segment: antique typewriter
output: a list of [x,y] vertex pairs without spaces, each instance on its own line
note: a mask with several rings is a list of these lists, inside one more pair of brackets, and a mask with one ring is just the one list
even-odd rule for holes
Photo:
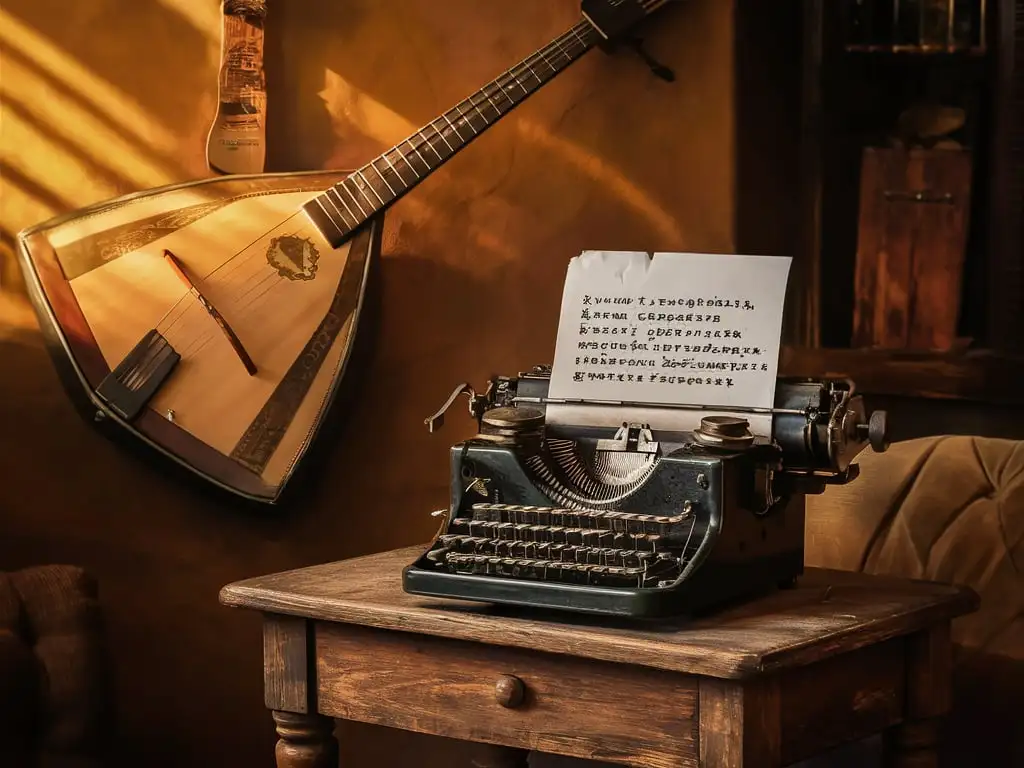
[[[463,394],[468,395],[470,415],[478,422],[478,434],[450,448],[450,506],[436,513],[444,521],[428,550],[403,572],[404,590],[414,594],[623,616],[648,617],[693,613],[718,604],[793,583],[804,569],[804,497],[855,479],[858,467],[850,461],[868,445],[880,452],[888,447],[886,412],[876,411],[867,418],[863,401],[850,381],[777,379],[775,407],[759,412],[687,406],[556,401],[548,397],[550,367],[539,367],[515,377],[493,377],[482,395],[465,383],[456,389],[438,413],[426,420],[432,432],[442,425],[445,411]],[[761,435],[750,430],[754,423],[771,425]]]

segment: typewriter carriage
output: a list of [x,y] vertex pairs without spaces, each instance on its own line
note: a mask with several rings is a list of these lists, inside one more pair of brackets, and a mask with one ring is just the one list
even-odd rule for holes
[[[627,420],[612,429],[547,420],[547,406],[587,406],[548,398],[550,367],[540,366],[514,377],[493,376],[482,394],[465,383],[455,389],[438,413],[424,420],[432,432],[442,426],[445,413],[461,395],[467,395],[469,413],[478,423],[476,435],[451,447],[451,499],[434,542],[403,574],[406,592],[426,595],[638,617],[692,612],[746,594],[792,582],[803,570],[804,496],[857,477],[856,455],[867,445],[880,452],[889,447],[885,412],[877,411],[869,418],[852,382],[779,378],[770,436],[751,433],[746,410],[666,405],[670,412],[692,411],[690,429]],[[594,403],[626,414],[636,403]]]

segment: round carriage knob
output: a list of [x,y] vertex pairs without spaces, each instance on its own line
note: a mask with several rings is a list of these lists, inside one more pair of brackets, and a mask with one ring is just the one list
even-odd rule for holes
[[495,699],[502,707],[509,708],[514,708],[520,705],[523,701],[525,697],[525,684],[518,678],[511,675],[501,675],[498,679],[495,686]]
[[890,444],[887,421],[887,412],[883,410],[875,410],[869,418],[868,433],[869,442],[873,450],[880,453],[886,451]]
[[861,440],[866,438],[873,451],[880,453],[885,452],[891,444],[888,431],[887,412],[883,410],[876,410],[871,414],[867,424],[860,423],[857,427]]

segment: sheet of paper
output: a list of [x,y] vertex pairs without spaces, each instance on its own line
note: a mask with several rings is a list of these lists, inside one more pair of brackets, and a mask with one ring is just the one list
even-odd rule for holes
[[643,252],[587,251],[570,261],[565,282],[549,395],[556,399],[755,408],[772,408],[778,367],[785,296],[791,262],[789,257],[688,253],[656,253],[653,257]]

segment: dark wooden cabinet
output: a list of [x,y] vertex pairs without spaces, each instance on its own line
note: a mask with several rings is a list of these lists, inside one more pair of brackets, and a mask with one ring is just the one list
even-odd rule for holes
[[995,349],[1024,353],[1024,0],[998,0],[993,55],[993,86],[994,120],[992,146],[990,245],[988,280],[988,336],[990,345]]
[[[974,0],[974,11],[984,10],[984,24],[965,46],[907,45],[905,30],[900,45],[870,45],[849,35],[852,0],[803,0],[800,126],[800,235],[794,268],[799,292],[790,302],[782,373],[797,375],[848,375],[872,393],[1024,403],[1024,391],[1011,382],[1024,380],[1024,0]],[[883,318],[880,308],[857,303],[858,252],[890,248],[884,244],[864,242],[862,190],[865,149],[891,147],[901,112],[916,100],[952,105],[966,114],[966,124],[954,135],[970,158],[969,206],[964,212],[963,248],[956,254],[956,243],[936,240],[935,227],[952,226],[933,210],[931,253],[916,257],[942,263],[950,276],[947,285],[917,285],[907,276],[879,274],[872,279],[904,281],[888,292],[894,297],[904,288],[930,294],[935,302],[956,302],[955,320],[930,313],[917,321],[928,328],[915,334],[899,328],[887,339],[876,328],[865,334],[864,317]],[[870,287],[878,297],[887,295],[884,285]],[[927,0],[901,2],[923,9]],[[891,340],[901,332],[906,340],[902,345]]]

